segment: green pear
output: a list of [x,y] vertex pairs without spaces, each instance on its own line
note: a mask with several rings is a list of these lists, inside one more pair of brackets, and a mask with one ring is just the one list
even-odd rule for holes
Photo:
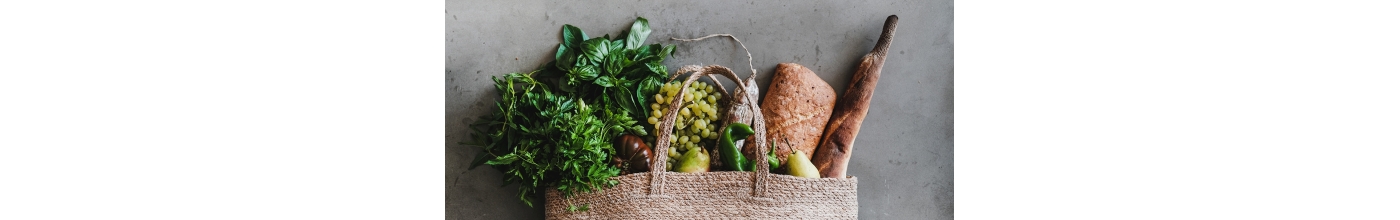
[[821,178],[820,174],[817,168],[812,164],[803,151],[795,150],[790,154],[788,155],[787,162],[788,174],[799,177],[812,178]]
[[681,157],[678,165],[675,171],[686,173],[692,173],[709,172],[710,160],[708,153],[703,152],[702,148],[695,148],[697,149],[690,150]]

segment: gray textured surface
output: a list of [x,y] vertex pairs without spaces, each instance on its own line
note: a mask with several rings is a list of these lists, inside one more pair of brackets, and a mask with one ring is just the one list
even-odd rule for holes
[[515,200],[515,186],[501,187],[502,174],[488,167],[466,170],[477,149],[456,145],[469,135],[466,125],[484,113],[496,98],[489,76],[530,70],[550,60],[560,39],[560,27],[565,24],[577,25],[592,37],[624,32],[637,15],[648,19],[653,30],[647,43],[678,44],[674,57],[665,62],[671,71],[685,64],[718,64],[730,67],[742,76],[747,76],[745,56],[737,44],[721,38],[685,43],[668,40],[672,37],[690,38],[719,33],[735,34],[752,52],[760,86],[766,90],[774,67],[781,62],[796,62],[815,71],[841,93],[847,85],[859,59],[873,47],[885,18],[894,13],[901,20],[870,109],[856,144],[848,174],[859,177],[860,216],[864,219],[951,219],[953,215],[953,65],[953,1],[824,1],[802,2],[712,1],[568,3],[533,1],[450,1],[446,2],[446,163],[446,213],[448,219],[542,219],[542,207],[530,208]]

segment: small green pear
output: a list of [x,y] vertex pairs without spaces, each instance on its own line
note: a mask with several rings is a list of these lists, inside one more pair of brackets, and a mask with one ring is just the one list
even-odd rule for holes
[[790,154],[788,155],[787,162],[788,174],[799,177],[812,178],[821,178],[820,174],[817,168],[812,164],[803,151],[795,150]]
[[710,160],[708,153],[704,152],[703,148],[698,148],[690,150],[681,157],[675,171],[686,173],[692,173],[709,172]]

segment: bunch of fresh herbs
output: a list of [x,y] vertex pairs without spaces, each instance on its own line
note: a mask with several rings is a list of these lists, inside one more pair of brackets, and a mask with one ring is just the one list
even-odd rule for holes
[[649,95],[657,92],[667,76],[667,69],[661,62],[674,51],[675,45],[643,44],[650,32],[648,21],[639,17],[626,34],[612,38],[605,36],[591,39],[577,27],[565,24],[562,29],[563,40],[555,54],[555,60],[529,73],[510,73],[498,78],[492,77],[501,98],[490,115],[482,116],[472,127],[471,144],[483,150],[472,163],[471,169],[484,164],[504,172],[504,185],[519,183],[519,198],[531,207],[533,195],[542,187],[551,187],[562,191],[566,196],[618,184],[607,178],[619,175],[621,170],[608,164],[615,152],[609,141],[623,134],[646,135],[646,129],[636,122],[646,118]]

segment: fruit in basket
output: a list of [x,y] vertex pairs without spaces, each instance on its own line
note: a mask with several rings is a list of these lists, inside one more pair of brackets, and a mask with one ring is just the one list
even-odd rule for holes
[[652,95],[654,102],[650,104],[650,112],[646,121],[654,127],[652,134],[659,134],[660,128],[655,128],[660,122],[666,112],[671,108],[670,103],[676,98],[682,99],[672,129],[670,140],[671,146],[668,151],[668,164],[674,164],[679,161],[681,157],[692,151],[714,143],[719,135],[716,127],[720,124],[721,109],[718,103],[722,98],[717,88],[708,83],[696,81],[682,91],[681,82],[673,82],[662,85],[657,94]]
[[646,172],[650,171],[650,167],[652,159],[651,149],[640,137],[629,134],[624,134],[616,139],[614,145],[618,154],[614,158],[614,165],[625,170],[626,173],[633,173]]
[[680,162],[676,169],[677,172],[690,173],[708,172],[710,167],[710,161],[709,154],[702,149],[696,149],[688,152],[680,158]]
[[803,151],[791,151],[793,152],[787,156],[787,170],[789,175],[807,178],[820,178],[821,176],[818,170],[810,161]]

